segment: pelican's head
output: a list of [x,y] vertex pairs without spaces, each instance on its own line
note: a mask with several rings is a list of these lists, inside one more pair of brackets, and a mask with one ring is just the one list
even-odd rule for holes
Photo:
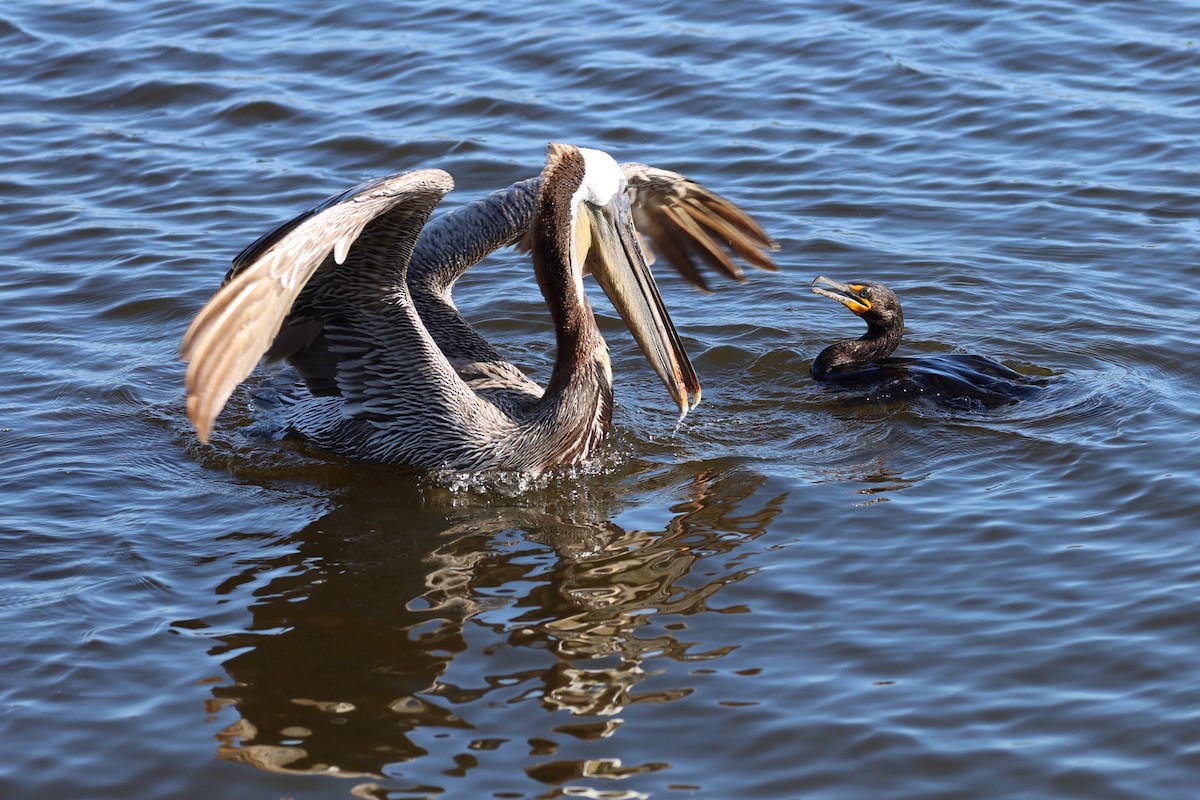
[[576,184],[571,199],[571,272],[577,283],[578,297],[583,298],[582,277],[589,272],[593,274],[634,336],[646,357],[684,414],[699,402],[701,390],[697,377],[664,305],[646,261],[632,217],[625,179],[616,161],[609,155],[601,151],[551,143],[548,150],[547,179],[556,173],[556,165],[570,163],[571,182]]

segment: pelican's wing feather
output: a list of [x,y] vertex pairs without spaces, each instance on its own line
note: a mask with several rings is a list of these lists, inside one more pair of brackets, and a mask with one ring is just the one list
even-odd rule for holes
[[396,287],[404,287],[406,270],[418,235],[433,209],[454,184],[448,174],[440,170],[424,170],[385,176],[339,194],[265,235],[238,256],[222,287],[199,312],[184,336],[179,355],[189,362],[185,380],[189,416],[201,440],[206,442],[215,419],[234,389],[266,354],[289,356],[273,347],[286,320],[294,342],[289,348],[298,351],[313,340],[325,314],[336,313],[339,295],[357,300],[384,297]]
[[733,202],[680,174],[638,163],[626,163],[621,165],[627,182],[637,230],[647,239],[652,250],[667,260],[685,278],[705,291],[709,288],[696,263],[701,262],[740,282],[746,279],[735,257],[756,268],[775,272],[776,267],[767,253],[778,249],[778,245],[751,216]]

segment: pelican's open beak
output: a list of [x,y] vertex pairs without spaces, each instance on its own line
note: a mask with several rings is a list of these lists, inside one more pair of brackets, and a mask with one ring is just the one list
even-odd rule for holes
[[[837,282],[823,276],[818,276],[812,283],[812,292],[830,298],[844,305],[854,313],[860,315],[870,310],[872,305],[864,286],[857,284],[845,284]],[[831,287],[837,291],[830,291],[820,287],[819,282]]]
[[591,243],[584,265],[595,277],[632,333],[650,363],[678,405],[683,416],[700,402],[701,392],[699,381],[664,305],[640,245],[626,194],[622,191],[616,193],[611,201],[601,207],[584,201],[580,206],[587,211],[583,218],[590,227]]

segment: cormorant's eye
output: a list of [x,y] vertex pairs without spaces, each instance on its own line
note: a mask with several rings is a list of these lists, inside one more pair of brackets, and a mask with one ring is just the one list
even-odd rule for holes
[[866,287],[862,287],[858,292],[858,296],[864,299],[868,298],[870,294],[870,290]]

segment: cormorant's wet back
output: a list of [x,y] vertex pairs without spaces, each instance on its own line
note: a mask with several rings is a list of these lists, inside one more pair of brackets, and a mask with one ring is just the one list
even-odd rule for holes
[[860,339],[840,341],[825,348],[812,363],[811,374],[815,379],[862,392],[864,399],[881,402],[904,402],[926,397],[946,406],[958,408],[990,408],[1011,404],[1036,395],[1045,385],[1044,379],[1024,375],[986,357],[968,354],[942,354],[913,357],[890,357],[900,343],[904,328],[903,312],[897,295],[885,285],[867,281],[837,282],[822,276],[813,280],[813,292],[838,301],[864,320],[869,328]]

